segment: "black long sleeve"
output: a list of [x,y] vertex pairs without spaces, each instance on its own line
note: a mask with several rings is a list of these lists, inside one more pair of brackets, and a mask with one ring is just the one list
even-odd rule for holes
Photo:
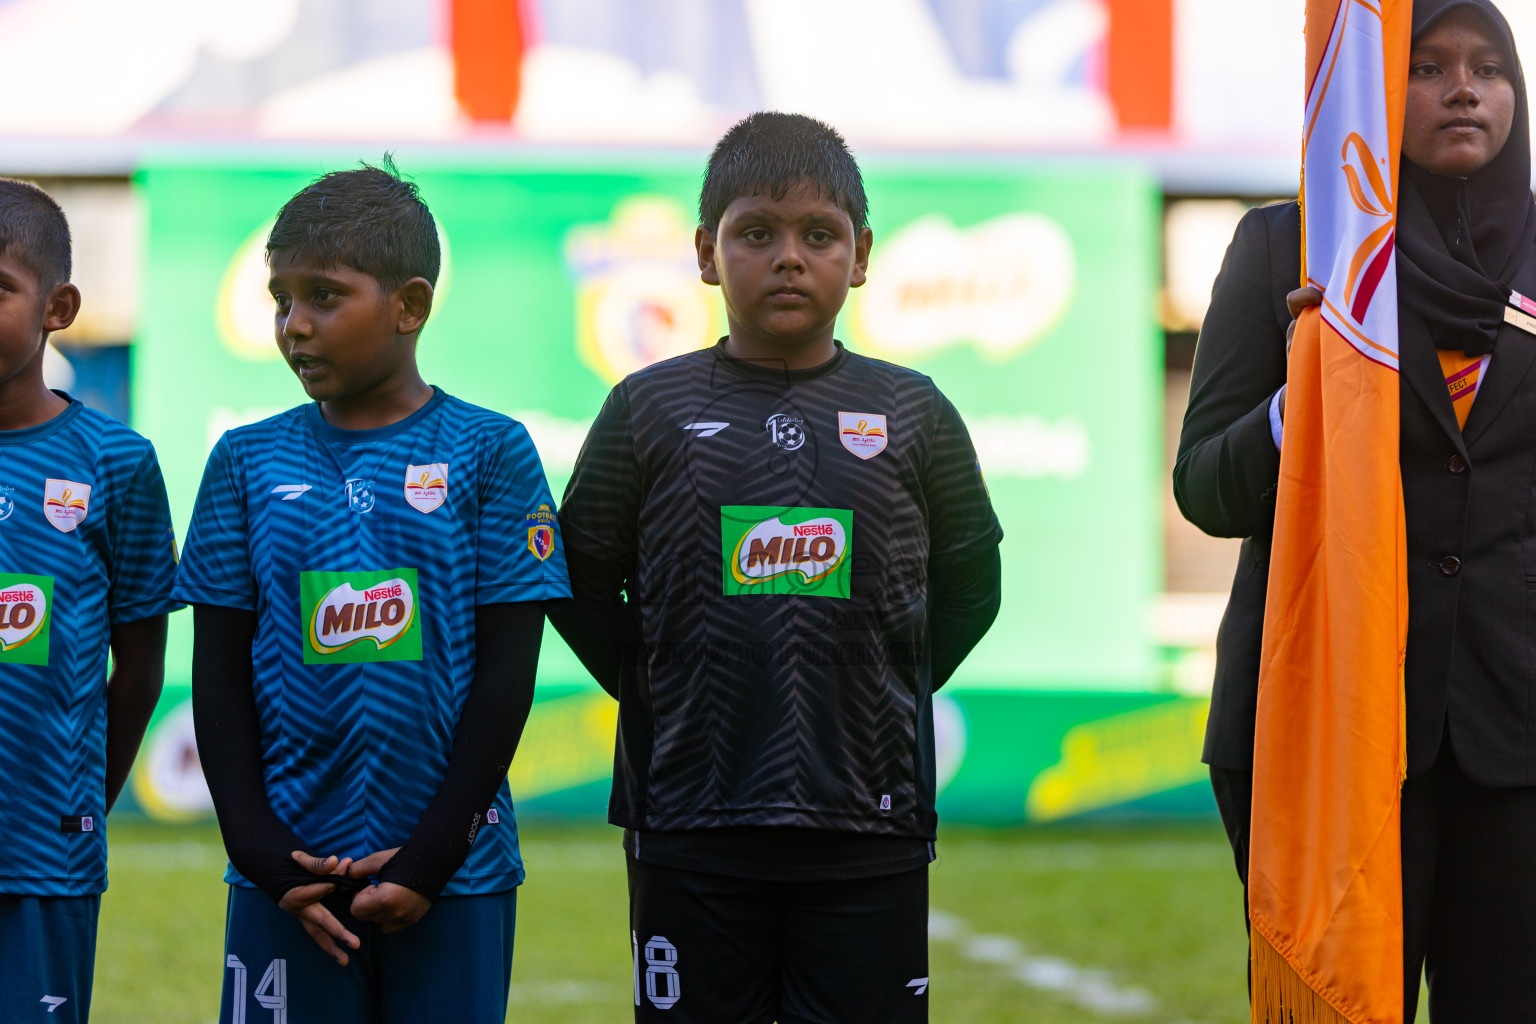
[[468,856],[479,827],[509,769],[532,705],[537,665],[546,607],[542,601],[482,605],[476,608],[476,671],[458,723],[451,759],[443,781],[408,840],[380,872],[378,880],[402,885],[435,900]]
[[931,666],[933,690],[937,691],[948,681],[964,659],[987,632],[999,611],[1001,599],[1001,563],[999,546],[991,545],[985,552],[931,565],[929,572],[929,635],[931,639]]
[[212,796],[227,854],[233,867],[277,902],[291,888],[315,882],[316,878],[293,861],[290,852],[306,848],[271,809],[262,775],[259,725],[252,687],[252,643],[258,622],[255,611],[199,604],[194,609],[193,694],[194,725],[202,768]]
[[549,612],[551,622],[588,671],[606,692],[618,700],[622,666],[625,660],[639,656],[643,637],[634,608],[625,602],[623,593],[627,572],[624,565],[593,556],[568,543],[565,550],[574,599]]
[[1290,319],[1283,296],[1299,285],[1300,217],[1296,203],[1253,209],[1240,221],[1218,275],[1196,349],[1189,401],[1182,428],[1173,479],[1174,496],[1185,518],[1210,535],[1232,537],[1266,535],[1272,530],[1279,461],[1269,422],[1269,402],[1286,380],[1285,332]]

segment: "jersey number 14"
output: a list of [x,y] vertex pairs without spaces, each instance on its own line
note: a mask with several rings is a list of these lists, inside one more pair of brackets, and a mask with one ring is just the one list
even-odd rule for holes
[[[259,1007],[273,1011],[272,1024],[287,1024],[286,988],[286,959],[275,959],[270,962],[256,987],[254,995]],[[231,1019],[234,1024],[246,1024],[248,974],[247,969],[240,959],[232,954],[226,957],[227,967],[235,972],[231,989]]]

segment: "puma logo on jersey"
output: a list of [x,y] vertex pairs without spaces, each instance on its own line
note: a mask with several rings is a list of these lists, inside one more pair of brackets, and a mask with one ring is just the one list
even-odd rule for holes
[[681,428],[685,430],[697,432],[696,436],[703,438],[712,437],[730,426],[729,422],[707,421],[701,421],[684,424]]
[[282,484],[273,488],[269,494],[274,495],[284,495],[280,500],[291,501],[298,499],[306,492],[311,489],[311,485],[303,484]]

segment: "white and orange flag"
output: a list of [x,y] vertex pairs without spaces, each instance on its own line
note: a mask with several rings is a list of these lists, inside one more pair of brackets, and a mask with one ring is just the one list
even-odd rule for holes
[[1290,354],[1284,433],[1259,685],[1249,881],[1252,952],[1252,1020],[1257,1024],[1396,1024],[1403,1019],[1400,797],[1406,764],[1403,677],[1407,616],[1404,519],[1399,462],[1399,376],[1395,239],[1398,166],[1410,39],[1411,0],[1307,0],[1308,76],[1303,153],[1303,279],[1326,295],[1322,308],[1302,315]]

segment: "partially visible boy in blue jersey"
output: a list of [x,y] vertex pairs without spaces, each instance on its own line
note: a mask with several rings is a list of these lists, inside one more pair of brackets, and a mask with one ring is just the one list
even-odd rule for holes
[[441,259],[435,222],[419,193],[386,165],[325,174],[281,209],[267,243],[277,347],[313,402],[224,435],[209,456],[175,590],[195,611],[193,694],[197,740],[230,861],[222,1022],[235,1024],[279,1008],[290,1024],[444,1020],[502,1024],[506,1009],[521,862],[506,775],[531,704],[546,602],[569,597],[567,574],[542,465],[524,427],[507,417],[465,403],[424,382],[415,362],[418,339],[430,314]]
[[106,887],[105,818],[124,784],[161,689],[167,620],[176,555],[165,488],[152,444],[128,428],[44,384],[42,365],[47,337],[70,326],[80,308],[81,294],[70,282],[72,252],[67,218],[51,197],[31,184],[0,178],[0,1021],[86,1021],[90,1003],[100,895]]
[[847,351],[832,332],[849,290],[864,283],[872,240],[860,170],[836,130],[804,116],[759,112],[732,127],[709,157],[695,242],[702,279],[722,289],[730,333],[716,345],[642,369],[615,386],[587,438],[560,510],[577,599],[551,618],[597,680],[621,703],[610,820],[626,829],[636,1021],[677,1024],[897,1024],[927,1020],[927,871],[936,838],[933,696],[987,630],[998,611],[1001,536],[968,434],[955,408],[925,375]]

